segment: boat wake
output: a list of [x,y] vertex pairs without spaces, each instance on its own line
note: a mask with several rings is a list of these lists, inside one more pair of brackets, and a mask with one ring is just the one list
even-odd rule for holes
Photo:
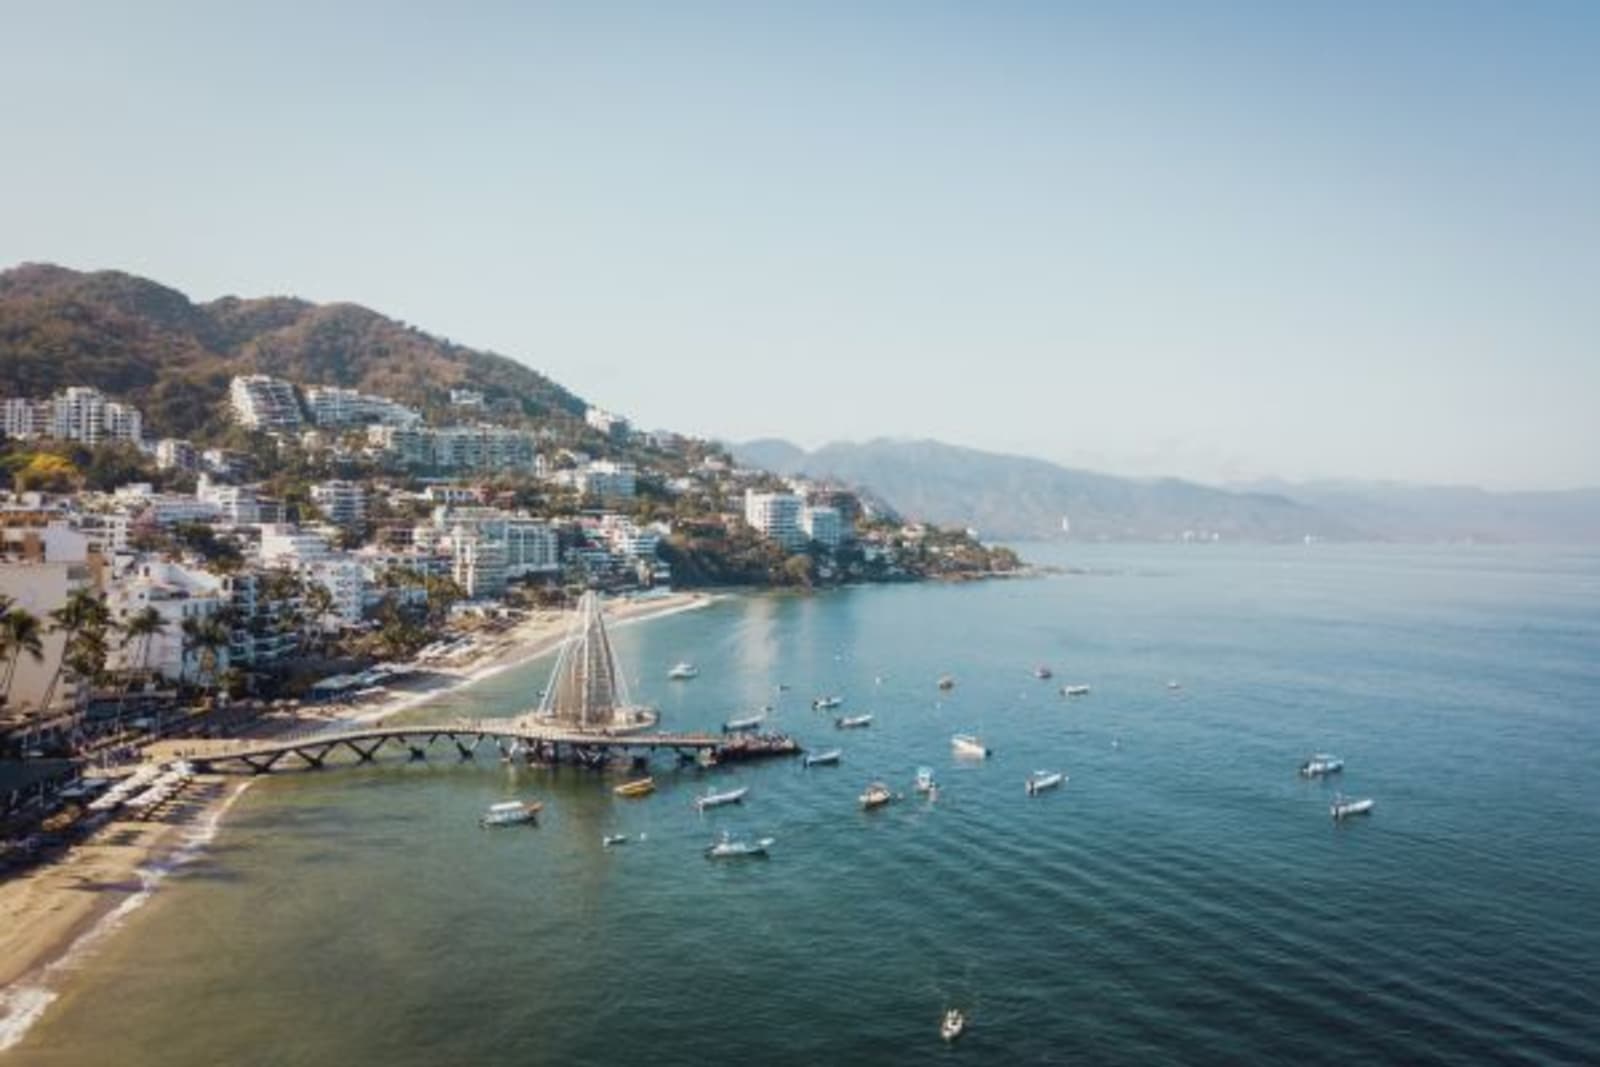
[[58,957],[28,979],[0,992],[0,1052],[4,1052],[20,1042],[58,996],[53,987],[60,976],[76,968],[94,947],[121,926],[127,917],[148,901],[162,881],[172,872],[196,858],[216,836],[226,813],[251,784],[247,781],[183,835],[176,847],[166,854],[138,868],[139,888],[92,924]]

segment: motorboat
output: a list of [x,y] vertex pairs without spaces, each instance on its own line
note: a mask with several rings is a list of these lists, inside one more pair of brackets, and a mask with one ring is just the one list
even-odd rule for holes
[[937,789],[932,769],[925,766],[917,769],[915,783],[916,791],[923,794],[931,794]]
[[942,676],[938,679],[937,686],[938,689],[944,691],[952,690],[955,686],[956,682],[953,676],[947,674]]
[[1075,684],[1062,687],[1061,692],[1063,696],[1072,697],[1084,696],[1090,694],[1090,686],[1086,684]]
[[736,840],[725,830],[720,838],[705,849],[708,858],[766,857],[775,839],[770,837],[763,838],[753,841]]
[[835,748],[821,752],[805,755],[802,764],[806,767],[838,764],[842,753],[841,749]]
[[764,712],[747,717],[730,720],[722,725],[722,733],[733,733],[754,730],[760,727],[766,717]]
[[511,801],[491,805],[480,818],[480,825],[487,827],[507,826],[535,822],[538,814],[542,810],[543,804],[537,801]]
[[656,787],[652,776],[621,783],[613,789],[615,795],[623,797],[638,797],[647,795],[653,792]]
[[699,672],[697,667],[686,661],[675,665],[668,671],[667,676],[669,680],[688,680],[697,677]]
[[1169,690],[1180,690],[1182,687],[1181,683],[1176,680],[1169,680],[1166,684],[1166,688]]
[[964,1016],[959,1010],[953,1008],[946,1011],[941,1021],[940,1028],[940,1038],[946,1042],[952,1042],[959,1038],[964,1031],[966,1023]]
[[831,696],[819,696],[812,701],[812,706],[814,710],[830,710],[835,709],[841,706],[843,702],[841,697]]
[[697,809],[701,811],[708,809],[725,805],[741,803],[748,791],[748,787],[741,787],[721,792],[712,792],[696,798],[694,802]]
[[1047,790],[1059,787],[1067,780],[1067,775],[1061,772],[1054,772],[1039,770],[1028,777],[1025,784],[1026,793],[1031,796]]
[[981,759],[991,754],[991,750],[985,746],[981,739],[973,735],[957,734],[952,737],[951,741],[954,754],[958,756]]
[[1375,808],[1375,801],[1371,798],[1347,799],[1337,793],[1330,807],[1330,814],[1336,822],[1352,816],[1369,814]]
[[873,719],[873,714],[868,713],[859,715],[842,717],[835,719],[835,728],[842,729],[862,728],[870,726]]
[[874,782],[869,784],[859,798],[860,803],[863,809],[870,810],[886,805],[893,800],[893,794],[886,784],[880,782]]
[[602,839],[602,845],[607,848],[628,843],[630,839],[628,835],[619,833],[605,835]]
[[1041,665],[1035,668],[1034,675],[1037,679],[1044,680],[1050,680],[1053,676],[1053,671],[1048,665]]
[[1337,756],[1325,753],[1317,753],[1309,757],[1299,768],[1299,774],[1304,777],[1312,778],[1325,776],[1342,772],[1345,762]]

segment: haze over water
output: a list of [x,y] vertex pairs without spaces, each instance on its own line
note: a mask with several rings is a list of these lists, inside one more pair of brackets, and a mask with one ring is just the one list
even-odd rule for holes
[[[273,776],[246,792],[211,849],[98,951],[42,1023],[0,1063],[239,1064],[911,1063],[940,1054],[936,1021],[947,1004],[966,1009],[972,1029],[950,1056],[982,1063],[1600,1062],[1600,556],[1548,549],[1109,547],[1030,548],[1029,557],[1085,571],[1046,580],[853,589],[813,596],[754,595],[615,633],[639,695],[659,703],[669,728],[711,727],[775,700],[775,724],[814,748],[843,745],[843,766],[808,770],[788,761],[706,772],[656,763],[660,792],[642,801],[621,801],[593,774],[476,764],[432,763]],[[506,673],[450,701],[445,713],[513,714],[535,699],[547,661]],[[777,837],[770,861],[713,864],[699,850],[719,828]],[[475,820],[487,804],[520,795],[547,801],[540,827],[484,833]],[[877,717],[869,730],[838,733],[809,700],[830,691]],[[1334,788],[1377,798],[1373,817],[1335,827],[1326,810]],[[1343,781],[1304,782],[1294,769],[1314,749],[1346,757]],[[746,805],[698,816],[689,805],[698,792],[747,784]],[[984,764],[952,761],[949,735],[980,730],[996,753]],[[909,795],[882,812],[860,813],[855,795],[877,776]],[[1065,789],[1029,799],[1022,781],[1036,767],[1067,770]],[[944,790],[932,807],[910,794],[916,766],[933,766]],[[664,671],[681,658],[702,666],[698,681],[669,684]],[[620,830],[648,839],[603,851],[600,835]],[[1092,684],[1089,697],[1066,701],[1059,685]],[[947,671],[959,680],[949,695],[933,685]]]

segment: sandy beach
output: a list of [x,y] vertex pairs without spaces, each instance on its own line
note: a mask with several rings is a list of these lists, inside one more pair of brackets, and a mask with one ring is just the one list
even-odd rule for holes
[[[0,1052],[15,1043],[55,996],[53,990],[78,955],[115,929],[121,920],[146,899],[165,875],[194,855],[213,837],[228,806],[244,791],[250,780],[225,775],[197,778],[179,800],[152,821],[115,819],[61,856],[0,882]],[[571,613],[543,610],[501,633],[483,636],[461,664],[443,663],[393,686],[379,702],[332,704],[264,716],[246,732],[256,736],[375,723],[504,672],[555,649],[566,636]],[[704,594],[676,593],[619,600],[608,606],[606,616],[613,625],[625,625],[707,606],[715,598]],[[152,759],[167,760],[183,750],[207,746],[206,742],[175,740],[152,745],[147,751]]]

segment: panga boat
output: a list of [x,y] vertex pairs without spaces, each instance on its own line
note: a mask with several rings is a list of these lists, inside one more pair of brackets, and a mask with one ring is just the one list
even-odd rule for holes
[[819,696],[812,701],[812,707],[816,710],[829,710],[837,708],[842,705],[842,698],[837,696]]
[[1299,775],[1307,777],[1319,777],[1341,772],[1345,762],[1337,756],[1324,753],[1317,753],[1308,758],[1299,768]]
[[1169,680],[1166,684],[1166,688],[1170,690],[1178,690],[1182,688],[1181,683],[1176,680]]
[[806,755],[803,760],[803,765],[807,767],[823,765],[838,765],[842,753],[841,749],[835,748],[822,752]]
[[871,713],[861,715],[841,717],[835,720],[836,728],[843,729],[870,727],[873,717]]
[[614,793],[619,796],[626,797],[639,797],[652,793],[655,789],[655,784],[652,777],[647,777],[620,784],[614,788]]
[[608,848],[618,845],[625,844],[630,840],[627,834],[606,834],[602,839],[602,846]]
[[965,1026],[965,1018],[959,1010],[949,1009],[943,1016],[940,1026],[940,1033],[941,1039],[947,1042],[953,1042],[963,1034]]
[[765,717],[764,713],[742,718],[730,720],[723,725],[722,729],[723,733],[731,733],[752,730],[759,728]]
[[1036,678],[1042,680],[1047,680],[1053,678],[1053,671],[1048,665],[1039,665],[1034,672]]
[[1040,792],[1058,787],[1067,780],[1067,776],[1060,772],[1052,772],[1040,770],[1029,776],[1025,783],[1026,793],[1031,796]]
[[1090,686],[1086,684],[1075,684],[1062,687],[1061,692],[1063,696],[1073,697],[1087,695],[1090,691]]
[[986,758],[991,752],[978,737],[972,735],[958,734],[952,737],[951,741],[954,754],[958,756],[977,758]]
[[869,810],[885,805],[893,799],[893,795],[889,788],[882,782],[874,782],[869,784],[859,798],[862,808]]
[[720,838],[706,849],[706,855],[710,858],[728,858],[766,856],[769,848],[775,839],[770,837],[750,841],[734,840],[728,832],[724,831]]
[[722,792],[713,792],[696,798],[695,803],[696,808],[702,811],[707,809],[724,805],[740,803],[748,791],[748,787],[742,787]]
[[537,801],[524,802],[513,801],[491,805],[481,817],[480,824],[486,827],[511,825],[534,822],[543,805]]
[[1337,821],[1352,816],[1369,814],[1375,806],[1375,802],[1372,798],[1347,799],[1337,794],[1330,808],[1330,813],[1333,819]]
[[956,683],[954,677],[947,674],[940,677],[937,683],[938,689],[946,691],[953,689]]
[[695,678],[698,674],[698,668],[689,662],[679,662],[668,671],[667,677],[672,680],[686,680]]
[[936,787],[932,769],[928,767],[919,767],[916,774],[915,785],[917,792],[925,794],[931,793]]

